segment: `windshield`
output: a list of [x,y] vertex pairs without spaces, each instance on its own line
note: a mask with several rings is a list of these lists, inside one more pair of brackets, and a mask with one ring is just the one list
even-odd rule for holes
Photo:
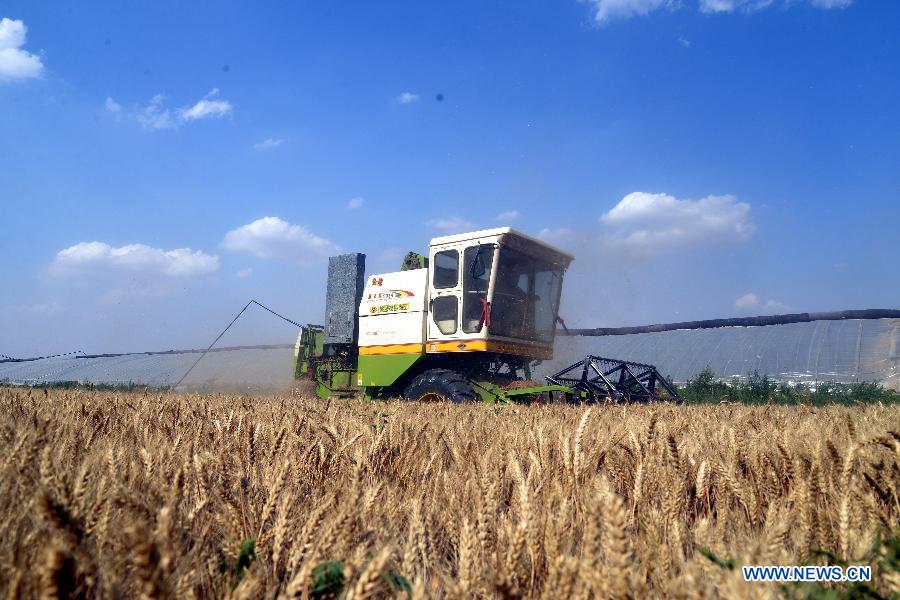
[[480,245],[467,248],[464,254],[465,273],[464,278],[463,321],[463,331],[467,333],[476,333],[481,331],[486,319],[486,305],[493,258],[494,247],[490,245]]
[[550,263],[530,256],[508,247],[502,247],[499,251],[499,258],[491,312],[491,335],[547,342],[553,341],[562,281],[562,269]]

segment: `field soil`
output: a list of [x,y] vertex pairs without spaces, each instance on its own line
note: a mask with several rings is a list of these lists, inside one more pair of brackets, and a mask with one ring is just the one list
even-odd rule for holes
[[740,565],[839,563],[872,564],[874,580],[863,587],[836,583],[830,593],[900,594],[898,527],[900,520],[900,406],[831,407],[655,406],[608,407],[459,405],[315,400],[292,395],[259,397],[0,388],[0,595],[7,597],[319,598],[412,597],[642,598],[659,597],[766,598],[824,592],[813,586],[744,583]]

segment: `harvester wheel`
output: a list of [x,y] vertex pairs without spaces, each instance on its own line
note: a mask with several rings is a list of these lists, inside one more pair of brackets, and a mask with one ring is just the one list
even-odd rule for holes
[[478,401],[479,397],[470,382],[457,373],[447,369],[433,369],[424,372],[414,378],[402,394],[406,400],[431,401],[448,401],[456,403],[473,402]]

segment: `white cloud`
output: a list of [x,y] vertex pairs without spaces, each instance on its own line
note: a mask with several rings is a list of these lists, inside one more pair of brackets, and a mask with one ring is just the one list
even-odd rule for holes
[[397,98],[398,103],[403,104],[409,104],[417,101],[421,98],[417,94],[409,92],[402,92]]
[[456,233],[462,233],[475,227],[470,221],[455,216],[453,217],[437,218],[429,220],[426,224],[436,229]]
[[165,129],[174,127],[176,124],[169,109],[164,107],[165,97],[163,94],[156,94],[150,101],[148,105],[136,111],[135,118],[145,127],[153,129]]
[[245,268],[240,270],[235,273],[235,276],[239,278],[245,278],[250,277],[253,273],[253,269],[251,268]]
[[541,240],[556,247],[560,248],[575,255],[580,255],[588,252],[588,248],[595,246],[595,238],[591,235],[565,227],[552,227],[540,229],[535,236]]
[[355,210],[361,208],[364,204],[366,200],[362,197],[358,196],[352,198],[348,201],[347,208],[351,210]]
[[643,16],[660,9],[669,9],[674,10],[680,6],[680,2],[676,0],[583,0],[593,5],[595,22],[604,23],[615,18],[627,18],[637,16]]
[[302,262],[311,255],[320,256],[340,251],[339,247],[327,239],[317,236],[301,225],[292,224],[277,217],[266,216],[227,232],[222,242],[222,246],[230,250],[250,252],[261,258],[281,258],[295,260]]
[[496,215],[495,220],[501,222],[512,222],[518,219],[521,215],[519,211],[514,209],[514,210],[505,211],[500,213]]
[[735,300],[734,305],[737,310],[750,310],[759,306],[760,302],[758,296],[754,293],[750,292],[750,293],[745,294]]
[[253,149],[259,150],[276,148],[282,144],[284,140],[280,138],[268,138],[260,142],[253,144]]
[[829,9],[841,9],[849,7],[852,4],[853,0],[809,0],[812,5],[818,8]]
[[202,99],[190,107],[182,108],[179,112],[180,118],[185,121],[190,121],[209,118],[220,118],[232,113],[232,104],[226,100],[221,100],[215,99],[219,94],[218,88],[214,88]]
[[789,306],[781,302],[777,301],[773,299],[768,299],[765,305],[765,308],[770,311],[783,312],[790,310]]
[[[681,0],[580,0],[592,4],[595,22],[602,24],[615,19],[625,19],[633,17],[644,16],[657,11],[664,10],[673,11],[681,8],[685,3]],[[698,0],[699,11],[706,13],[752,12],[763,9],[779,1],[787,7],[799,0]],[[824,9],[845,8],[851,5],[854,0],[805,0],[808,4],[814,7]]]
[[688,39],[680,35],[677,39],[678,43],[682,45],[682,46],[686,48],[690,48],[692,42]]
[[180,248],[172,250],[164,250],[141,244],[131,244],[116,248],[102,242],[80,242],[57,253],[52,266],[59,272],[66,272],[96,270],[113,270],[162,275],[172,277],[188,277],[202,275],[216,271],[219,266],[219,258],[200,251],[193,251],[189,248]]
[[726,12],[730,12],[734,10],[736,1],[741,1],[739,0],[699,0],[699,7],[702,12],[711,13]]
[[107,97],[104,105],[106,110],[111,113],[120,113],[122,106],[111,97]]
[[573,230],[563,227],[558,228],[544,228],[539,231],[537,235],[538,238],[551,243],[558,243],[570,241],[574,235]]
[[0,19],[0,49],[13,48],[19,48],[25,44],[27,33],[27,28],[22,20],[14,20],[7,18]]
[[600,220],[612,228],[612,233],[604,239],[607,244],[645,254],[687,247],[745,240],[751,236],[755,228],[749,219],[750,205],[736,200],[734,196],[710,196],[697,200],[680,200],[668,194],[656,193],[634,192],[624,197],[616,206],[601,216]]
[[[701,12],[710,13],[728,13],[737,11],[744,12],[752,12],[764,9],[776,3],[776,0],[699,0],[699,7]],[[810,5],[817,8],[826,9],[845,8],[851,5],[853,0],[806,0]],[[788,5],[795,2],[795,0],[783,0],[783,4]]]
[[40,76],[43,70],[43,64],[39,56],[22,49],[26,41],[27,29],[23,21],[4,18],[0,21],[0,81],[9,80],[34,78]]
[[174,111],[165,106],[166,96],[160,93],[154,96],[146,106],[136,109],[133,114],[134,118],[146,128],[155,129],[167,129],[176,127],[180,124],[208,118],[221,118],[231,113],[233,109],[231,103],[226,100],[219,100],[214,98],[220,93],[218,89],[214,88],[202,99],[191,106],[178,109]]
[[699,7],[702,12],[712,13],[731,12],[738,10],[749,12],[765,8],[772,4],[774,0],[700,0]]
[[747,311],[755,310],[761,307],[765,308],[767,312],[783,313],[791,309],[789,306],[783,303],[773,299],[769,299],[763,304],[757,294],[749,292],[736,299],[734,303],[735,309],[746,312]]

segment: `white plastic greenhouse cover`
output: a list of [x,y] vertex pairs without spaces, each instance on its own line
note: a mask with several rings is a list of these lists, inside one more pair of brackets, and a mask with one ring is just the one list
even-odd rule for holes
[[[730,327],[715,329],[685,330],[603,337],[557,337],[554,360],[541,364],[534,372],[539,377],[552,373],[590,354],[655,365],[662,374],[682,383],[708,366],[721,378],[742,377],[754,371],[767,374],[777,380],[795,383],[877,381],[900,388],[900,319],[822,321],[758,327]],[[59,357],[20,363],[0,363],[0,383],[37,384],[62,381],[159,386],[172,386],[198,357],[196,353],[183,354],[145,354],[92,358]],[[264,392],[290,389],[292,382],[293,357],[291,348],[259,348],[212,352],[206,356],[179,389]]]
[[602,337],[562,337],[557,339],[554,359],[541,367],[541,371],[554,372],[590,354],[652,364],[663,374],[679,382],[684,382],[708,366],[721,378],[743,377],[755,371],[785,382],[802,383],[829,381],[847,382],[862,381],[877,381],[889,384],[900,383],[900,320],[892,319],[821,321],[757,327],[728,327],[713,329],[684,330]]

